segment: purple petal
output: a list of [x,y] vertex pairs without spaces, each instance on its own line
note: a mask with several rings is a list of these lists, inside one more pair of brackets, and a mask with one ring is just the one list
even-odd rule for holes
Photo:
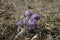
[[36,14],[33,14],[31,17],[31,19],[39,20],[40,19],[40,15]]
[[31,25],[35,25],[37,23],[31,19],[29,19],[28,24]]
[[30,19],[28,22],[28,27],[29,29],[36,28],[37,27],[37,23],[34,21]]

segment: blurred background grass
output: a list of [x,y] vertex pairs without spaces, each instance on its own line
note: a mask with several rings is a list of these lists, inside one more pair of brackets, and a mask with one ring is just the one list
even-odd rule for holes
[[[52,32],[53,38],[57,38],[55,37],[59,36],[58,39],[58,40],[60,40],[60,35],[59,37],[60,33],[60,0],[28,0],[25,2],[24,0],[0,0],[0,32],[1,36],[0,39],[2,40],[6,40],[4,39],[8,40],[12,40],[12,39],[16,33],[17,25],[16,24],[17,20],[20,20],[21,13],[22,15],[27,8],[26,7],[26,3],[27,1],[28,2],[31,8],[30,10],[34,11],[33,12],[41,15],[41,20],[39,21],[39,25],[44,28],[46,28],[52,30]],[[57,39],[53,39],[56,40],[57,40]],[[13,35],[13,36],[12,37],[12,35]],[[20,40],[20,39],[19,38],[19,40]]]

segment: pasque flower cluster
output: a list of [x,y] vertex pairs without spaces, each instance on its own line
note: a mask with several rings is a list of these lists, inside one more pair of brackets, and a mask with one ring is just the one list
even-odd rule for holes
[[26,10],[24,14],[22,15],[25,17],[22,21],[18,20],[20,21],[17,21],[18,29],[19,30],[21,26],[25,27],[27,24],[27,28],[31,30],[32,28],[35,29],[33,28],[37,29],[38,27],[38,23],[37,23],[39,19],[40,21],[40,15],[39,15],[35,13],[31,12],[31,10]]

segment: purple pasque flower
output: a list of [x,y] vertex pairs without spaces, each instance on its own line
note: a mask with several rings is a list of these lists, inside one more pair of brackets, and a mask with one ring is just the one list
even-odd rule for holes
[[27,16],[32,16],[32,14],[33,14],[31,10],[26,10],[24,14],[25,18]]
[[23,21],[23,25],[26,25],[27,24],[27,20],[24,19]]
[[29,19],[28,22],[29,25],[33,25],[37,23],[33,20],[33,19]]
[[28,22],[28,27],[29,29],[34,28],[38,27],[37,26],[37,22],[32,20],[33,19],[29,19]]
[[33,20],[34,19],[29,19],[28,24],[28,26],[29,30],[33,29],[37,30],[41,30],[41,28],[38,24],[37,21]]
[[17,25],[19,26],[22,26],[23,24],[23,22],[19,21],[17,21]]
[[33,14],[31,17],[31,19],[38,20],[40,19],[40,15],[36,14]]

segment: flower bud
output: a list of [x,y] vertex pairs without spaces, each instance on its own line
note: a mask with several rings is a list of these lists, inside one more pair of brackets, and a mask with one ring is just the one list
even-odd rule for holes
[[18,21],[17,24],[18,26],[22,26],[24,24],[20,21]]
[[26,10],[24,14],[25,18],[27,16],[32,16],[33,12],[32,14],[31,10]]

